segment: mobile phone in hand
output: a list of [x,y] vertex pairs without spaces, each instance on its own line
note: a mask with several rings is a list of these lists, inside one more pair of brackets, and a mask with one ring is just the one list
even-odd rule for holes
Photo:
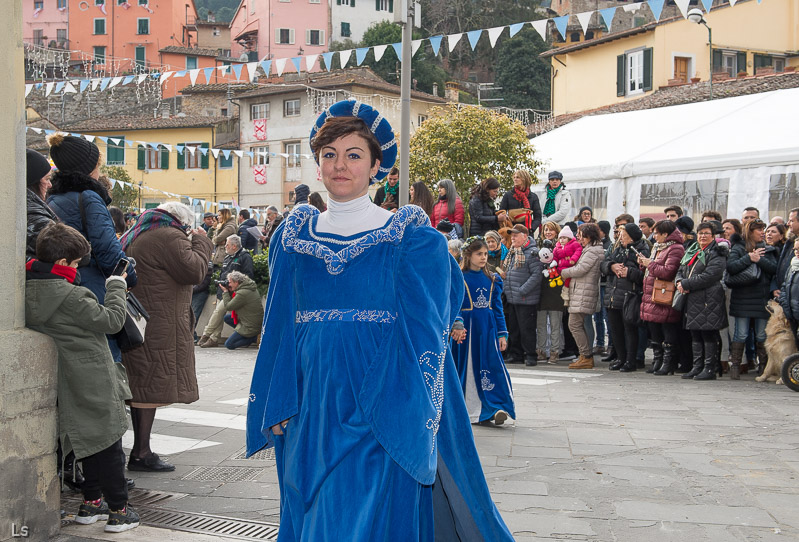
[[128,259],[124,258],[121,258],[114,269],[112,275],[120,276],[126,272],[128,267],[130,263]]

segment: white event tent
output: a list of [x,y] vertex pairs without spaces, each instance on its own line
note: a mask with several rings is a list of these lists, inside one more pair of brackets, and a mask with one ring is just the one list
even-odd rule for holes
[[[799,88],[666,107],[584,117],[531,140],[537,158],[544,162],[546,170],[556,169],[563,173],[566,186],[576,193],[574,215],[580,205],[588,204],[607,212],[594,215],[611,220],[620,213],[656,215],[669,204],[683,205],[697,219],[703,210],[714,208],[724,216],[739,217],[745,206],[759,207],[763,219],[768,217],[769,209],[782,215],[786,206],[795,206],[799,195],[796,190],[799,167]],[[542,192],[544,187],[540,183],[534,190]]]

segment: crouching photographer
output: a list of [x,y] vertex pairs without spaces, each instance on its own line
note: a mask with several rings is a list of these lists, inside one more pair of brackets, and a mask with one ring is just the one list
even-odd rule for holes
[[226,282],[219,282],[219,287],[223,292],[224,307],[231,312],[224,317],[224,322],[236,329],[225,343],[225,347],[232,350],[241,347],[246,347],[256,342],[259,334],[264,316],[264,309],[255,282],[244,274],[238,271],[233,271],[228,274]]

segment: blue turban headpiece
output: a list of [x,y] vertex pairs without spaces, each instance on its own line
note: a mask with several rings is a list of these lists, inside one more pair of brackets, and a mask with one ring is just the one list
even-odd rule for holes
[[362,119],[378,141],[382,153],[382,157],[378,171],[370,183],[381,180],[386,177],[395,164],[398,152],[396,139],[392,128],[388,121],[375,109],[368,105],[351,98],[333,104],[320,114],[311,131],[309,139],[311,141],[328,118],[351,116]]

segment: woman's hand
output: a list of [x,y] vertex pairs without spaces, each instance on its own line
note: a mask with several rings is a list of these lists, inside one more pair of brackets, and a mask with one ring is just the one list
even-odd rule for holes
[[638,257],[638,261],[639,265],[644,266],[642,267],[648,268],[651,263],[652,259],[644,257],[643,255],[639,255]]
[[754,263],[758,262],[764,254],[765,252],[765,248],[758,248],[749,253],[750,261]]
[[270,428],[273,434],[276,435],[284,435],[283,430],[287,425],[289,420],[288,419],[283,421],[278,424],[273,426]]
[[677,282],[676,285],[677,291],[678,291],[683,294],[686,294],[691,293],[687,290],[683,289],[681,282]]
[[455,329],[451,331],[451,336],[452,340],[459,344],[465,340],[467,332],[465,329]]
[[507,338],[505,337],[499,337],[498,342],[500,351],[504,352],[507,348]]
[[619,274],[622,267],[623,267],[622,264],[618,263],[614,263],[610,266],[611,270],[616,276],[620,276]]
[[198,229],[191,230],[192,234],[207,237],[207,232],[202,228],[196,228]]
[[617,276],[621,278],[626,278],[628,274],[628,269],[626,266],[622,266],[620,270],[617,272]]
[[507,219],[507,214],[503,211],[497,215],[498,222],[501,224],[502,223]]

